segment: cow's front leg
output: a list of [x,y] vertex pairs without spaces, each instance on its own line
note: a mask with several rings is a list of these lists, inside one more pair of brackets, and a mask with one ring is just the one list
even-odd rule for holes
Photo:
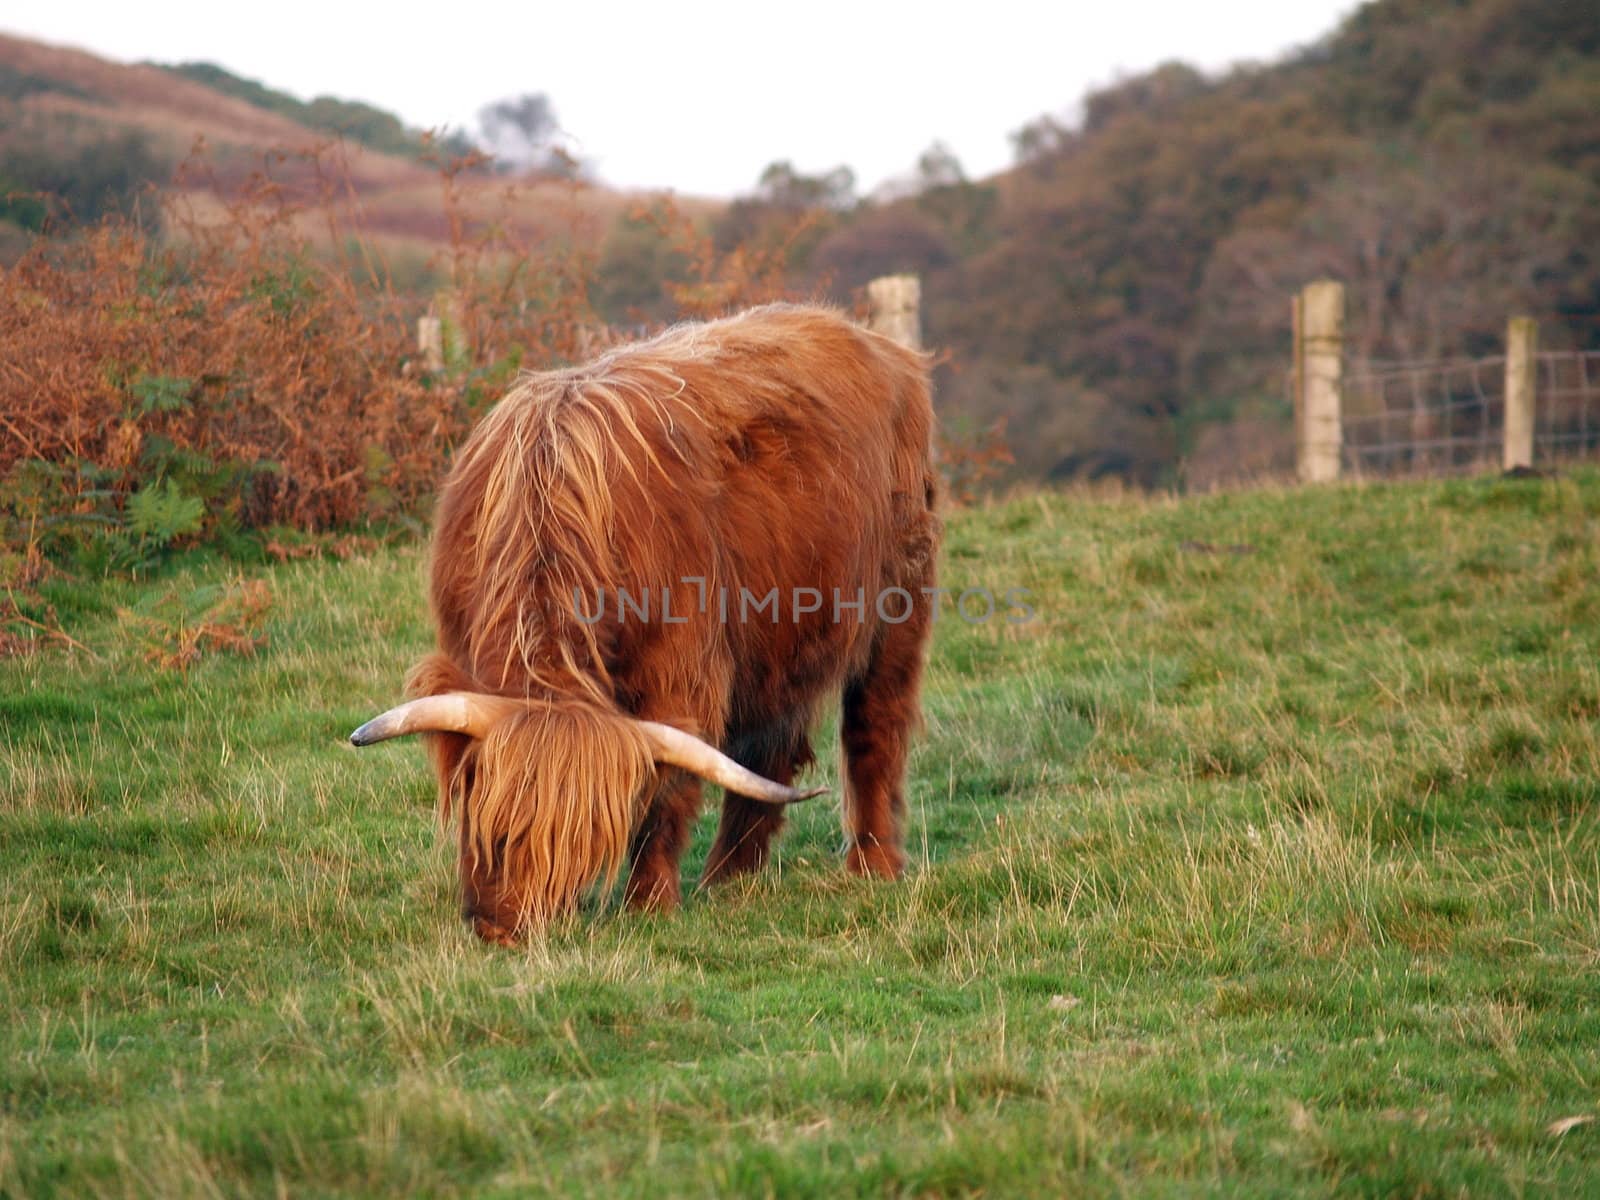
[[701,780],[682,771],[673,769],[664,771],[633,838],[630,850],[630,870],[625,892],[625,902],[631,909],[650,911],[671,911],[680,904],[680,860],[688,839],[690,827],[701,803]]

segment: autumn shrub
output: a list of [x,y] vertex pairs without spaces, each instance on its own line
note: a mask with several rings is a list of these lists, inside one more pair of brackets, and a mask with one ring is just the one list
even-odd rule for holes
[[336,272],[324,269],[302,247],[265,240],[232,248],[191,243],[184,251],[155,248],[134,230],[114,222],[63,247],[42,242],[11,269],[0,297],[0,357],[7,365],[0,391],[0,418],[8,435],[0,445],[0,488],[13,520],[60,529],[111,522],[138,540],[165,543],[225,527],[258,527],[280,522],[318,530],[390,513],[414,499],[432,477],[439,453],[462,425],[458,389],[417,369],[405,326]]
[[[530,244],[514,218],[519,186],[468,187],[477,164],[471,157],[439,162],[441,216],[447,234],[432,271],[445,284],[426,296],[396,288],[383,257],[360,229],[360,199],[334,142],[273,153],[249,176],[217,169],[201,148],[181,170],[163,241],[118,217],[65,240],[40,239],[0,275],[0,543],[71,553],[95,552],[112,567],[141,567],[196,541],[267,543],[285,528],[305,533],[408,521],[432,494],[452,446],[520,371],[575,361],[616,340],[589,303],[598,256],[579,229]],[[684,272],[665,283],[667,317],[704,316],[787,295],[781,249],[717,251],[708,234],[668,203],[652,211]],[[426,313],[439,320],[442,352],[433,358],[418,349],[417,319]]]
[[[203,218],[193,206],[173,205],[173,237],[158,245],[129,222],[113,219],[70,241],[40,240],[4,274],[0,305],[0,509],[6,541],[107,542],[124,561],[140,561],[186,541],[281,525],[315,531],[401,517],[430,493],[449,448],[470,424],[475,399],[522,363],[558,354],[581,326],[582,292],[569,271],[503,267],[510,254],[468,217],[456,213],[447,263],[461,340],[471,351],[448,369],[429,369],[415,349],[416,298],[395,292],[366,243],[343,236],[338,175],[323,146],[297,155],[281,154]],[[448,168],[443,204],[461,206]]]

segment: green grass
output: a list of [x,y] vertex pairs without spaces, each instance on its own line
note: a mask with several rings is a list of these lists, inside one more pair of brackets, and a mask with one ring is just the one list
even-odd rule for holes
[[[268,646],[255,657],[207,656],[183,676],[144,664],[139,624],[117,611],[224,579],[223,567],[191,563],[150,584],[49,582],[69,632],[96,654],[50,650],[0,665],[0,1194],[707,1194],[1578,1195],[1600,1180],[1600,1122],[1551,1133],[1552,1122],[1600,1113],[1600,475],[1549,481],[1473,481],[1170,498],[1039,496],[951,516],[943,579],[955,587],[1030,587],[1038,617],[1028,625],[940,623],[912,773],[909,877],[888,887],[845,877],[836,814],[819,802],[799,811],[764,877],[691,898],[674,917],[629,916],[608,896],[522,951],[478,945],[459,924],[449,837],[437,830],[420,748],[347,749],[345,733],[396,696],[405,667],[429,642],[416,549],[258,571],[273,587]],[[706,814],[687,868],[697,873],[714,820]]]

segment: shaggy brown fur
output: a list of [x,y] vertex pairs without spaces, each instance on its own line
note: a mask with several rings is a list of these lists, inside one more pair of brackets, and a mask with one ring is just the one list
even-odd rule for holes
[[[451,734],[429,735],[443,809],[458,816],[466,913],[482,936],[503,941],[569,907],[587,886],[631,862],[627,894],[634,905],[669,907],[679,900],[678,861],[700,801],[700,781],[675,769],[656,770],[629,717],[673,723],[706,739],[758,773],[785,784],[811,760],[808,731],[821,698],[841,688],[850,868],[890,878],[902,870],[903,775],[928,630],[938,533],[925,359],[824,309],[775,305],[612,351],[591,365],[526,377],[487,416],[463,448],[439,499],[430,590],[440,650],[417,666],[407,687],[415,696],[466,689],[526,698],[531,705],[478,740]],[[760,866],[782,810],[729,794],[706,873],[711,880]],[[881,620],[874,598],[897,586],[916,599],[908,620]],[[740,588],[759,598],[776,586],[784,611],[740,615]],[[653,598],[650,619],[618,611],[618,590]],[[821,610],[794,617],[790,598],[797,587],[822,592]],[[864,594],[864,612],[833,608],[834,594],[849,602]],[[659,611],[662,589],[671,590],[672,621]]]

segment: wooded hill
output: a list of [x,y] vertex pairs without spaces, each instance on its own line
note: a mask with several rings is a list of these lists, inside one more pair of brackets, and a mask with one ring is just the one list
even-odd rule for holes
[[1019,166],[980,183],[951,178],[899,203],[856,209],[813,247],[804,266],[842,293],[881,272],[904,269],[923,274],[927,339],[955,355],[940,394],[946,409],[980,424],[1004,416],[1020,469],[1038,478],[1113,473],[1148,482],[1203,482],[1239,470],[1288,461],[1289,295],[1308,279],[1331,274],[1349,285],[1349,347],[1359,359],[1424,359],[1498,351],[1510,312],[1537,315],[1546,346],[1600,346],[1600,5],[1562,0],[1381,0],[1363,7],[1327,38],[1278,65],[1243,67],[1217,79],[1173,63],[1087,97],[1081,123],[1044,118],[1018,133]]
[[[162,200],[180,196],[205,216],[225,218],[217,206],[234,199],[251,176],[266,174],[296,202],[315,208],[321,191],[338,197],[344,233],[367,237],[385,259],[395,282],[427,290],[439,280],[428,265],[453,234],[441,201],[440,164],[473,148],[459,132],[437,141],[371,105],[324,96],[308,102],[202,62],[173,66],[115,63],[81,51],[0,34],[0,262],[15,258],[32,233],[48,227],[60,233],[114,215],[132,216],[148,229],[160,226]],[[504,215],[522,241],[536,244],[549,237],[597,244],[633,200],[623,193],[559,179],[519,181],[517,209]],[[465,204],[495,207],[506,180],[488,169],[458,176],[454,183]]]

